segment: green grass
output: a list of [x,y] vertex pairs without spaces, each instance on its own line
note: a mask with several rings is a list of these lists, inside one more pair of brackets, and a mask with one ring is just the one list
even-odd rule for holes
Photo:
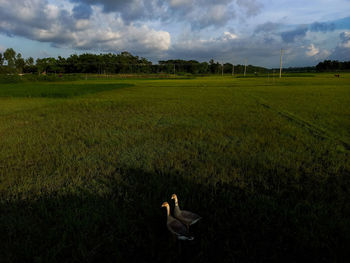
[[[61,83],[23,83],[0,85],[0,259],[4,262],[124,262],[177,262],[181,260],[196,262],[298,262],[305,260],[312,262],[343,262],[349,260],[350,230],[350,164],[349,160],[350,126],[350,74],[336,80],[331,74],[317,74],[313,77],[290,77],[285,79],[213,77],[190,79],[107,79]],[[204,219],[191,229],[196,241],[179,243],[173,242],[166,229],[165,210],[160,207],[163,201],[170,201],[171,193],[177,193],[181,207],[196,212]]]
[[73,83],[75,82],[67,83],[63,82],[59,83],[48,83],[38,82],[36,83],[26,83],[6,84],[2,84],[0,88],[0,97],[31,97],[66,98],[76,96],[78,96],[106,91],[127,87],[133,85],[127,84],[111,83],[107,84],[101,83],[96,84],[94,83]]

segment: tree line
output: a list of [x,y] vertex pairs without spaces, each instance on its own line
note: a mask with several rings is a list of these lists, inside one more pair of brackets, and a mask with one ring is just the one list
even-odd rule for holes
[[[75,54],[69,56],[68,58],[58,57],[39,58],[35,60],[31,57],[24,59],[20,53],[16,53],[12,48],[8,48],[4,53],[0,53],[0,73],[31,73],[35,74],[66,73],[93,73],[97,74],[142,73],[153,74],[151,73],[182,74],[230,74],[234,73],[243,74],[245,65],[234,65],[230,63],[226,63],[222,64],[211,59],[209,62],[199,62],[195,60],[163,60],[155,64],[145,58],[132,55],[128,52],[122,52],[119,54],[91,54],[87,53],[79,55]],[[266,72],[266,68],[251,65],[247,65],[246,73],[262,73]]]
[[334,60],[326,60],[322,62],[321,62],[316,65],[316,69],[318,72],[337,71],[349,71],[350,69],[350,61],[338,62],[340,61]]

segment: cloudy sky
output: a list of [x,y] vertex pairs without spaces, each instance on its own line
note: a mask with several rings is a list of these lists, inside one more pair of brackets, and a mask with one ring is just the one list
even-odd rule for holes
[[281,47],[285,50],[285,66],[305,66],[314,65],[325,59],[350,60],[350,0],[173,0],[0,0],[0,52],[11,46],[25,57],[68,56],[73,53],[80,54],[86,52],[96,53],[107,52],[119,53],[125,50],[154,61],[177,58],[207,61],[212,58],[219,62],[244,63],[246,58],[250,64],[272,67],[278,67]]

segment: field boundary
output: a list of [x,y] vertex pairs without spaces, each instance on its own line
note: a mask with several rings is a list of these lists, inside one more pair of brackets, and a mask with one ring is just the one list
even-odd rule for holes
[[320,138],[334,141],[341,145],[348,151],[350,151],[350,143],[342,139],[335,136],[323,129],[291,113],[286,112],[276,108],[271,107],[264,99],[251,95],[250,96],[254,98],[259,105],[276,113],[282,117],[306,129],[313,135]]

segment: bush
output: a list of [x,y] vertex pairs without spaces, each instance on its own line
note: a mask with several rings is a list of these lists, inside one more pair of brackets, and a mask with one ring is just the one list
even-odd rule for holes
[[4,84],[11,83],[18,83],[22,81],[22,77],[16,74],[0,74],[0,83]]

